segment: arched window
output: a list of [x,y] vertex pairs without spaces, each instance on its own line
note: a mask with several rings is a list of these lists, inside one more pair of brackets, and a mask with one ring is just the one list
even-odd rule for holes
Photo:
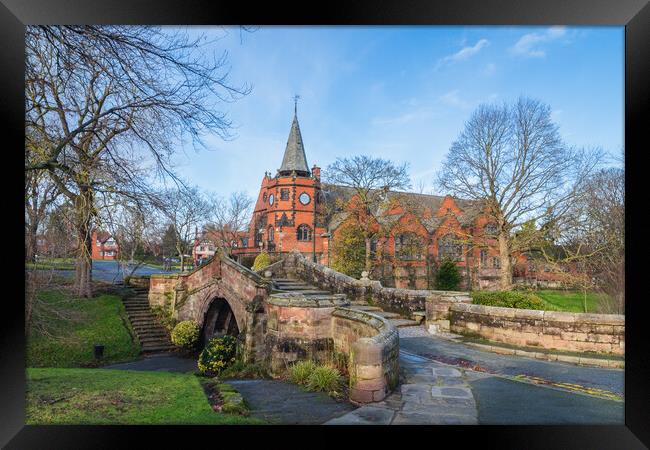
[[422,250],[424,246],[421,238],[415,233],[408,232],[395,236],[395,255],[398,259],[405,260],[418,260],[422,259]]
[[273,226],[270,226],[268,229],[268,241],[270,242],[274,242],[274,230]]
[[458,260],[461,258],[462,250],[462,244],[458,243],[454,236],[449,234],[444,236],[438,240],[438,259],[441,261],[445,259],[449,259]]
[[297,240],[300,241],[311,241],[311,229],[308,225],[304,224],[301,225],[297,227]]

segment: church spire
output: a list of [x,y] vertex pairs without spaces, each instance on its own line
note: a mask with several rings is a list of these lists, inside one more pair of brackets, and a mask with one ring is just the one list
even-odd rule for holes
[[280,175],[286,176],[291,175],[294,170],[298,176],[309,176],[310,172],[308,166],[301,134],[297,117],[297,102],[300,97],[297,94],[294,98],[294,116],[289,135],[283,159],[282,164],[279,170]]

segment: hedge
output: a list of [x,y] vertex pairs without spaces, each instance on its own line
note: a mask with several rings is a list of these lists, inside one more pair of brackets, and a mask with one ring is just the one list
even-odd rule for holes
[[538,296],[529,292],[503,291],[473,291],[471,294],[473,304],[489,306],[503,307],[523,309],[544,310],[549,310],[550,307]]

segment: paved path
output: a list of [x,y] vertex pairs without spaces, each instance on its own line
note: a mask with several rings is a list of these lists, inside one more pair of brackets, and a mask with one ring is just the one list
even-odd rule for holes
[[294,384],[276,380],[226,380],[227,383],[233,385],[246,401],[251,411],[251,416],[260,418],[276,424],[299,425],[323,424],[329,420],[347,413],[356,407],[347,402],[338,402],[324,393],[308,392]]
[[578,386],[603,390],[622,397],[624,393],[624,370],[581,366],[568,363],[545,361],[518,356],[502,355],[481,350],[462,343],[429,334],[420,326],[419,335],[408,335],[400,330],[400,348],[412,353],[437,361],[480,371],[494,375],[500,375],[525,378],[534,377],[556,383],[566,383]]
[[477,424],[477,412],[476,403],[463,371],[414,355],[400,352],[400,367],[403,375],[399,389],[382,401],[363,406],[341,417],[328,421],[327,425],[466,425]]
[[[97,280],[109,282],[122,282],[124,274],[117,261],[103,260],[94,260],[92,264],[92,276],[94,280]],[[159,273],[175,273],[166,271],[151,266],[143,265],[135,270],[134,275],[140,276],[145,275],[149,275]],[[67,277],[72,277],[74,274],[74,270],[46,270],[60,276]]]

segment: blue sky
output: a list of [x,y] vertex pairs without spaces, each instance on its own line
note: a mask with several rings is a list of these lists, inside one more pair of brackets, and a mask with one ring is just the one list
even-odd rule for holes
[[617,156],[624,144],[624,27],[413,27],[377,26],[373,27],[261,27],[253,33],[240,33],[238,28],[192,27],[190,32],[220,38],[210,46],[217,50],[228,49],[232,83],[249,83],[254,88],[249,95],[225,107],[236,126],[234,139],[226,142],[215,136],[205,136],[206,148],[195,152],[188,144],[176,159],[180,175],[203,189],[226,195],[233,191],[243,190],[256,197],[265,170],[275,173],[281,162],[293,114],[293,94],[299,94],[298,115],[309,165],[317,164],[324,169],[338,157],[356,154],[367,154],[409,164],[414,190],[435,191],[434,176],[451,144],[476,106],[481,103],[511,101],[523,94],[549,103],[566,143],[577,146],[599,146]]

